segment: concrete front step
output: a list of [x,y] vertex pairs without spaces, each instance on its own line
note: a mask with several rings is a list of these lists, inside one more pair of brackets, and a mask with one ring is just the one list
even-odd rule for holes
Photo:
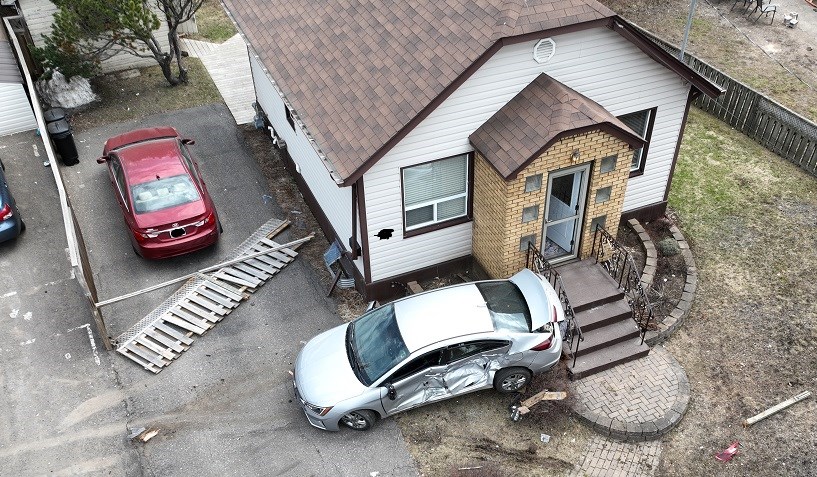
[[635,325],[632,316],[632,311],[625,299],[619,298],[618,300],[580,311],[575,314],[576,320],[583,333],[587,334],[589,332],[620,321],[628,320]]
[[625,320],[615,322],[611,324],[586,332],[583,331],[584,340],[579,343],[579,350],[575,353],[580,357],[591,353],[598,350],[607,348],[621,342],[629,340],[640,336],[638,326],[629,316]]
[[581,261],[571,262],[558,267],[557,270],[560,274],[572,307],[577,312],[621,299],[625,295],[618,287],[618,283],[599,265],[592,259],[586,259]]
[[574,367],[567,366],[572,380],[580,379],[613,367],[617,365],[637,359],[645,356],[649,353],[650,349],[646,344],[641,344],[641,338],[639,336],[587,354],[578,356]]

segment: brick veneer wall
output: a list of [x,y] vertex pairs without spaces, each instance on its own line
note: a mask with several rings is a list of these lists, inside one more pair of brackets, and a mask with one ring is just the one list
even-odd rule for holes
[[[591,131],[564,138],[553,145],[538,158],[533,161],[514,179],[505,181],[479,152],[475,156],[475,167],[473,213],[473,256],[489,275],[496,278],[505,278],[525,267],[526,252],[518,249],[523,236],[532,235],[536,236],[536,246],[541,248],[541,237],[544,217],[545,199],[549,172],[591,163],[590,178],[579,251],[579,257],[584,258],[590,254],[592,246],[591,221],[596,218],[606,216],[604,227],[614,231],[618,228],[632,154],[630,147],[619,139],[603,131]],[[542,186],[538,191],[525,192],[526,177],[542,174]],[[522,223],[523,208],[531,206],[539,206],[538,219]],[[609,156],[617,156],[615,168],[611,172],[600,173],[601,159]],[[606,187],[611,187],[610,199],[596,204],[596,192]],[[574,162],[573,152],[579,150],[579,160]]]

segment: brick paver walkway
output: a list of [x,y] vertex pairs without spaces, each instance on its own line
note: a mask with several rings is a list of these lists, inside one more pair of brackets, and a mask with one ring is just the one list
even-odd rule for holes
[[585,449],[583,460],[570,475],[574,477],[584,476],[595,477],[649,477],[653,476],[658,465],[661,451],[661,441],[651,441],[635,443],[620,442],[601,436],[594,436],[590,441]]
[[668,431],[678,423],[685,412],[689,401],[689,387],[686,375],[682,367],[661,345],[652,348],[649,355],[574,382],[571,387],[576,400],[574,410],[582,420],[604,435],[632,441],[655,439]]

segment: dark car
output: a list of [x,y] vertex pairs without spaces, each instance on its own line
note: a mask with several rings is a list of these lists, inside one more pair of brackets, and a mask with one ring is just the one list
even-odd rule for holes
[[157,127],[131,131],[108,139],[105,144],[103,154],[96,162],[107,164],[116,197],[130,232],[130,237],[134,250],[143,257],[153,259],[165,258],[184,254],[216,244],[221,232],[221,227],[214,204],[208,192],[196,162],[186,146],[195,144],[193,140],[181,138],[177,130],[171,127]]
[[5,168],[4,164],[0,160],[0,242],[11,240],[17,237],[24,231],[26,226],[21,217],[13,197],[8,187],[4,172]]

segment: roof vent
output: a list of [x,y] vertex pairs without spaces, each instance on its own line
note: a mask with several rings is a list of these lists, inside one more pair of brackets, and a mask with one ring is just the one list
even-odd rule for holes
[[548,61],[552,58],[555,53],[555,43],[552,39],[548,38],[547,39],[543,39],[537,42],[533,50],[533,59],[540,64]]

